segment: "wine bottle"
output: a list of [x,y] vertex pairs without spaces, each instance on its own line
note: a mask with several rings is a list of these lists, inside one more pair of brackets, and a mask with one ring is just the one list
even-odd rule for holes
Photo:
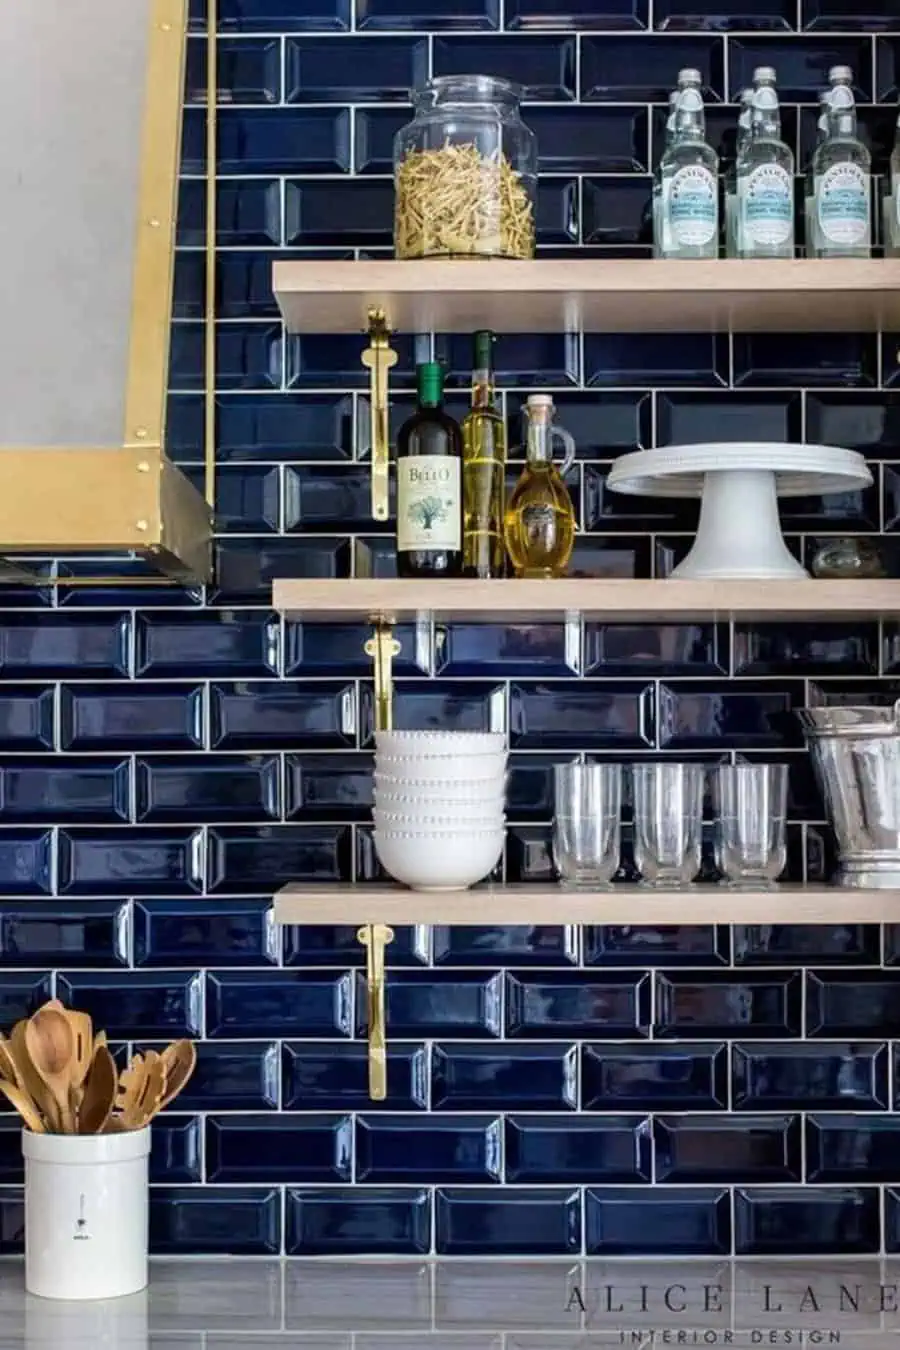
[[463,450],[463,575],[481,578],[502,577],[505,573],[504,510],[505,496],[506,438],[504,421],[494,404],[492,357],[493,333],[481,331],[474,334],[474,354],[472,384],[472,407],[462,424]]
[[462,493],[461,484],[462,440],[459,424],[443,410],[443,373],[439,362],[428,362],[417,366],[417,410],[400,428],[397,441],[397,572],[402,577],[439,576],[459,576],[462,568]]

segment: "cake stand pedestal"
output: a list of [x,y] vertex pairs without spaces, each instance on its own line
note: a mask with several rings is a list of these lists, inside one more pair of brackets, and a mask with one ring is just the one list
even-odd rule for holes
[[870,486],[873,480],[862,456],[856,452],[825,446],[730,442],[675,447],[631,453],[617,460],[608,476],[609,489],[630,495],[679,498],[702,497],[697,536],[688,557],[673,570],[673,579],[790,579],[809,575],[788,550],[782,534],[778,510],[778,498],[845,492]]

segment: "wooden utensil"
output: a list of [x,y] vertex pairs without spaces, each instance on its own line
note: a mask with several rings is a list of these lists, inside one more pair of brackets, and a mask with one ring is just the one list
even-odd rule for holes
[[127,1129],[134,1130],[143,1128],[157,1111],[163,1094],[165,1071],[161,1056],[151,1049],[145,1056],[135,1055],[119,1081],[126,1087],[123,1094],[120,1090],[119,1113],[121,1121]]
[[0,1092],[5,1096],[20,1115],[28,1128],[35,1133],[47,1133],[44,1120],[32,1100],[21,1088],[5,1079],[0,1079]]
[[49,1090],[59,1109],[59,1118],[63,1132],[74,1133],[74,1120],[70,1103],[74,1054],[74,1036],[65,1012],[43,1007],[28,1021],[25,1031],[26,1048],[36,1071]]
[[81,1103],[85,1081],[93,1060],[94,1041],[92,1020],[89,1014],[64,1008],[64,1014],[72,1030],[74,1047],[70,1096],[70,1103],[76,1122]]
[[170,1104],[173,1099],[181,1092],[195,1070],[197,1057],[194,1043],[188,1040],[179,1040],[166,1047],[162,1053],[165,1076],[163,1094],[158,1109],[160,1111]]
[[78,1117],[78,1130],[80,1134],[101,1133],[111,1113],[115,1102],[118,1084],[118,1077],[115,1062],[106,1045],[100,1045],[96,1050],[85,1081],[84,1092]]
[[49,1132],[56,1132],[62,1127],[57,1103],[35,1068],[26,1045],[26,1033],[27,1021],[23,1019],[13,1027],[8,1045],[8,1049],[17,1069],[17,1081],[30,1097],[46,1121]]
[[24,1086],[9,1044],[5,1036],[0,1033],[0,1077],[20,1087]]

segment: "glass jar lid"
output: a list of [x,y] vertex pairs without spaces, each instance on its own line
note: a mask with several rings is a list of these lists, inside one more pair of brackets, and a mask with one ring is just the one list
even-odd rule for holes
[[524,87],[518,83],[497,77],[482,75],[452,75],[433,78],[424,86],[413,91],[412,98],[417,110],[457,103],[506,105],[514,108],[520,103],[524,95]]

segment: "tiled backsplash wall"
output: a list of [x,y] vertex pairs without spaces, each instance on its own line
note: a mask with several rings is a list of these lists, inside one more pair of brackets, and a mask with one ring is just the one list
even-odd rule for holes
[[[894,1066],[900,1039],[900,926],[794,927],[703,927],[666,927],[401,929],[389,953],[390,1097],[368,1101],[361,953],[352,928],[274,928],[269,898],[287,880],[372,878],[377,872],[368,828],[373,702],[362,628],[283,624],[269,608],[272,577],[391,571],[392,535],[368,519],[368,413],[360,337],[284,337],[268,285],[272,257],[388,253],[391,240],[391,135],[408,118],[407,87],[431,72],[486,71],[523,81],[541,151],[540,246],[544,255],[641,256],[648,252],[650,171],[659,152],[663,101],[681,65],[703,68],[715,143],[727,146],[736,95],[758,61],[777,66],[788,135],[804,165],[814,133],[816,93],[833,62],[852,63],[878,173],[887,168],[900,80],[900,20],[893,0],[354,0],[219,0],[218,579],[206,592],[117,588],[5,594],[0,626],[0,1015],[5,1026],[53,992],[90,1012],[118,1044],[192,1035],[201,1041],[197,1079],[154,1132],[151,1242],[156,1253],[343,1254],[842,1254],[900,1250],[900,1132]],[[726,756],[734,752],[791,762],[790,876],[827,877],[834,851],[794,716],[814,683],[857,700],[900,693],[900,621],[843,628],[606,625],[403,630],[395,711],[398,726],[509,727],[513,754],[508,879],[547,880],[551,763],[570,754]],[[876,474],[869,492],[786,503],[785,529],[804,558],[828,534],[882,534],[891,572],[900,575],[900,371],[897,336],[586,336],[500,336],[496,359],[514,446],[525,392],[551,389],[580,450],[571,485],[581,524],[575,567],[584,574],[660,576],[683,554],[697,519],[693,505],[610,496],[604,478],[612,458],[634,447],[719,438],[819,439],[864,450]],[[193,17],[173,350],[170,450],[202,473],[205,14],[198,0]],[[0,1246],[21,1249],[21,1167],[15,1118],[0,1122]],[[438,337],[458,410],[466,403],[470,344]],[[409,408],[412,362],[432,341],[400,336],[394,418]]]

